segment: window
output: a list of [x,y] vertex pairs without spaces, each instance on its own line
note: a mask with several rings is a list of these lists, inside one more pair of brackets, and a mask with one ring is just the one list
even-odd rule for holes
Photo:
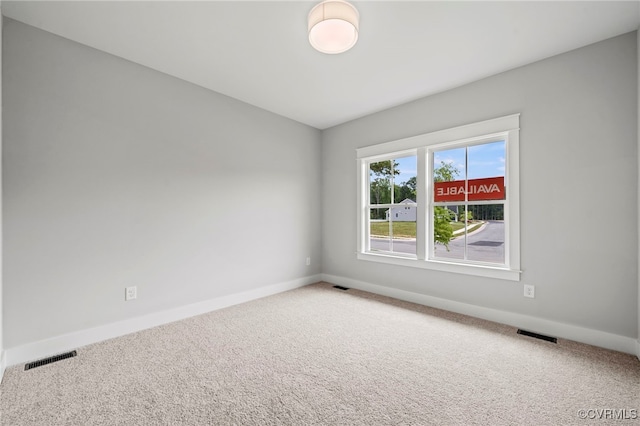
[[416,197],[416,178],[417,168],[415,155],[401,157],[393,157],[388,159],[367,161],[367,166],[369,177],[368,182],[369,204],[369,235],[367,251],[376,252],[384,252],[407,256],[416,256],[416,224],[417,220]]
[[359,192],[358,203],[358,259],[513,280],[520,280],[519,243],[519,190],[518,162],[519,114],[373,146],[358,149]]
[[434,188],[429,195],[430,208],[430,255],[432,259],[453,259],[464,261],[501,265],[505,264],[505,244],[504,207],[506,199],[505,184],[505,169],[506,145],[500,136],[494,140],[471,144],[447,144],[443,147],[428,150],[432,173],[429,187]]

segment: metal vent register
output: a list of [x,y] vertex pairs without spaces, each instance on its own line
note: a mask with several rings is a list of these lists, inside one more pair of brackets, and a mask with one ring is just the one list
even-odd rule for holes
[[547,341],[553,343],[557,343],[557,338],[536,333],[520,329],[518,329],[516,334],[519,334],[539,339]]
[[334,285],[333,288],[334,288],[345,291],[348,290],[349,290],[349,288],[337,285]]
[[73,351],[53,356],[43,359],[29,363],[25,365],[25,371],[34,368],[49,364],[55,362],[70,358],[77,356],[77,351]]

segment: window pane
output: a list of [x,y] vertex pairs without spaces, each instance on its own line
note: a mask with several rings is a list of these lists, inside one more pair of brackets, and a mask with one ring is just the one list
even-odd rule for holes
[[417,156],[409,156],[395,159],[394,172],[394,180],[395,184],[394,189],[394,203],[412,202],[414,203],[417,201],[416,194],[417,164]]
[[[505,244],[504,211],[504,205],[469,205],[467,214],[465,215],[463,206],[448,206],[449,212],[444,211],[445,207],[434,207],[434,229],[436,233],[433,258],[465,260],[504,264],[505,260],[504,251]],[[442,219],[447,213],[451,219],[450,223]],[[451,233],[451,240],[446,244],[448,234]],[[453,211],[457,213],[457,223]]]
[[370,251],[391,251],[390,228],[391,224],[388,219],[388,213],[389,209],[379,208],[370,209]]
[[504,205],[500,204],[495,204],[493,205],[471,205],[468,207],[470,214],[469,214],[472,219],[481,221],[492,220],[504,220]]
[[369,167],[369,177],[370,199],[370,204],[387,204],[391,203],[391,186],[393,170],[393,163],[389,160],[379,162],[371,163]]
[[495,177],[500,176],[504,177],[505,173],[505,160],[506,154],[504,141],[495,142],[472,146],[468,147],[468,179]]
[[433,173],[434,189],[433,193],[434,201],[438,202],[461,201],[465,200],[466,180],[466,148],[459,148],[434,152],[433,157]]
[[463,208],[459,206],[435,206],[433,209],[433,228],[434,250],[433,257],[438,258],[457,259],[464,260],[464,225],[464,214],[460,215],[457,212],[463,212]]
[[416,229],[415,212],[413,220],[402,219],[397,221],[394,218],[393,225],[392,252],[401,253],[416,255]]
[[467,243],[467,259],[473,261],[478,261],[502,264],[505,262],[505,228],[503,219],[504,213],[504,205],[469,205],[469,211],[473,219],[469,224],[468,228]]
[[[413,218],[408,216],[406,206],[397,206],[390,209],[370,209],[370,248],[372,252],[381,251],[416,255],[416,231],[415,206],[411,207],[414,211]],[[398,219],[388,220],[389,216],[395,217],[397,213]]]
[[468,177],[468,201],[493,200],[505,200],[505,194],[504,180],[505,172],[505,141],[499,141],[480,145],[470,146],[467,153]]

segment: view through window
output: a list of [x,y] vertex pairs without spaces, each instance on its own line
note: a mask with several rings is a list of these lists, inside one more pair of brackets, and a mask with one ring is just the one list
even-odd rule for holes
[[514,280],[520,280],[519,203],[519,114],[512,115],[358,149],[358,259],[386,263]]
[[432,202],[432,238],[434,243],[431,254],[434,259],[441,258],[505,264],[505,238],[504,205],[506,197],[505,184],[505,140],[433,151]]
[[416,232],[417,210],[416,194],[417,172],[417,160],[415,155],[369,163],[369,184],[370,210],[369,214],[370,234],[370,250],[412,255],[416,255]]

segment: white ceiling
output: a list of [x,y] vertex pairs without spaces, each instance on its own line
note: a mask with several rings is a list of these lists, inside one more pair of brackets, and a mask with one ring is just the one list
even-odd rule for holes
[[640,23],[640,7],[637,1],[535,2],[433,1],[353,1],[361,16],[359,41],[353,49],[340,55],[326,55],[313,50],[307,40],[306,16],[316,1],[139,1],[43,1],[1,1],[3,15],[171,75],[320,129],[326,128],[425,96],[452,88],[529,63],[637,29]]

